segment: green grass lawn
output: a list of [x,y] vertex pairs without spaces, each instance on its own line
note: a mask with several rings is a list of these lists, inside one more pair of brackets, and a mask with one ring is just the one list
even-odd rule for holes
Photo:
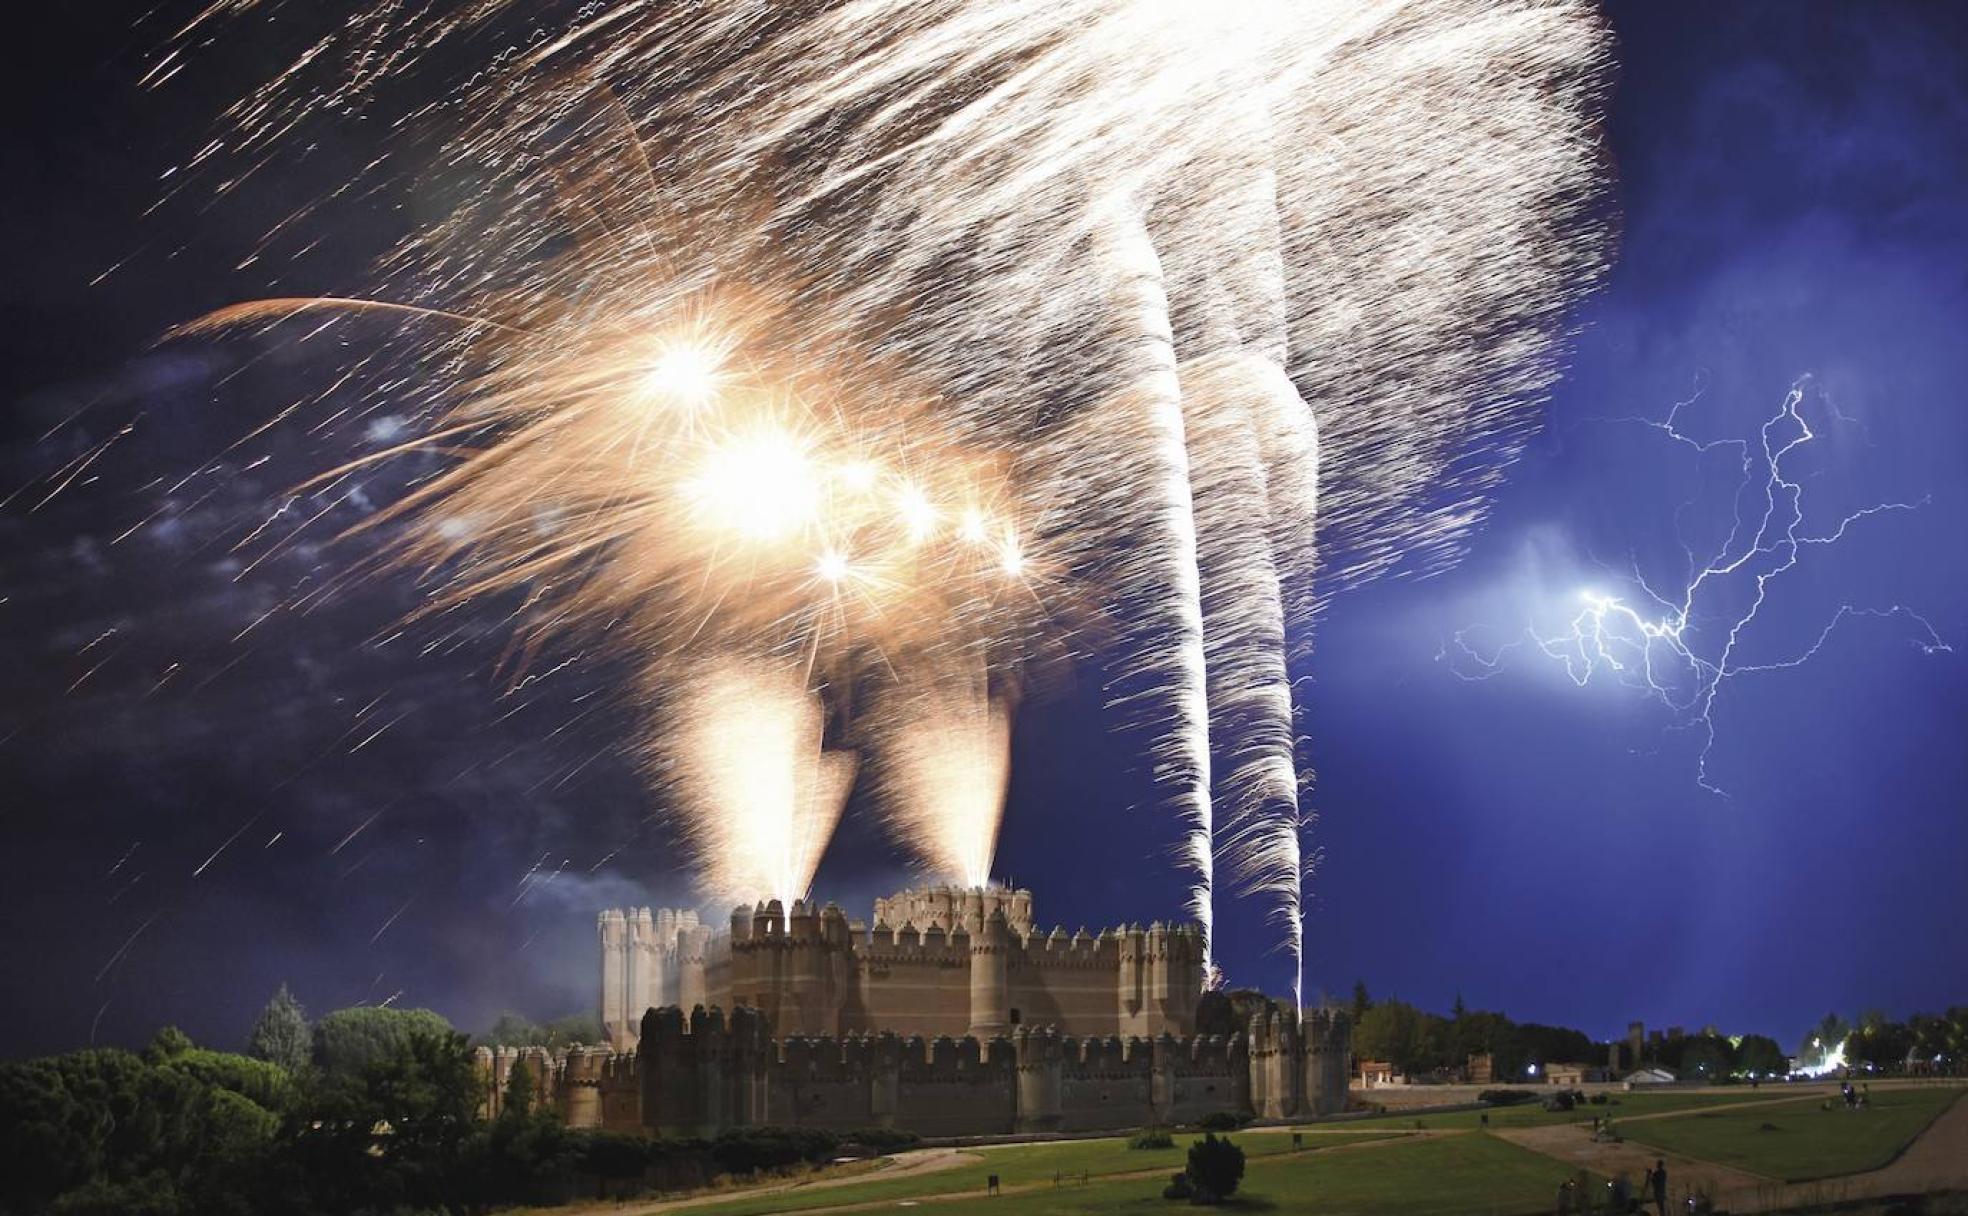
[[[1168,1175],[1183,1169],[1189,1144],[1201,1134],[1176,1134],[1176,1147],[1160,1150],[1130,1150],[1122,1138],[977,1148],[978,1162],[908,1178],[882,1180],[877,1176],[865,1182],[821,1189],[782,1191],[692,1208],[693,1216],[762,1216],[769,1213],[982,1191],[990,1174],[997,1173],[1004,1188],[1040,1184],[1050,1187],[1056,1175],[1100,1177],[1106,1175],[1148,1170],[1156,1171],[1155,1195]],[[1250,1161],[1290,1154],[1291,1136],[1283,1132],[1235,1133]],[[1358,1135],[1309,1132],[1305,1137],[1307,1152],[1296,1155],[1303,1160],[1318,1155],[1310,1149],[1394,1137],[1400,1133],[1383,1129]]]
[[[1557,1185],[1567,1176],[1564,1165],[1490,1136],[1454,1135],[1385,1144],[1355,1152],[1321,1152],[1250,1159],[1243,1186],[1232,1202],[1215,1212],[1317,1213],[1321,1216],[1512,1216],[1552,1211]],[[1167,1216],[1196,1210],[1160,1197],[1167,1178],[1159,1176],[1036,1191],[998,1198],[971,1198],[923,1206],[933,1216],[978,1216],[1015,1211],[1022,1216],[1107,1216],[1111,1214]],[[1240,1135],[1239,1142],[1247,1144],[1259,1138]]]
[[1742,1111],[1719,1110],[1681,1118],[1626,1124],[1619,1130],[1629,1140],[1785,1181],[1807,1181],[1884,1167],[1921,1131],[1964,1091],[1956,1088],[1875,1089],[1869,1109],[1848,1112],[1841,1104],[1824,1111],[1815,1103]]
[[[1545,1111],[1539,1101],[1489,1109],[1490,1127],[1503,1128],[1589,1122],[1596,1116],[1608,1116],[1617,1121],[1634,1116],[1801,1096],[1778,1085],[1753,1090],[1746,1087],[1732,1092],[1641,1091],[1612,1093],[1605,1105],[1585,1105],[1566,1112]],[[1395,1114],[1310,1125],[1319,1128],[1382,1128],[1413,1129],[1418,1121],[1424,1129],[1472,1129],[1479,1126],[1483,1112],[1475,1110],[1431,1115]]]

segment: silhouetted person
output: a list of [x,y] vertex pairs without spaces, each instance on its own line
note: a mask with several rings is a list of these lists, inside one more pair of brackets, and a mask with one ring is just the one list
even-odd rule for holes
[[1664,1159],[1657,1159],[1654,1169],[1650,1172],[1649,1179],[1657,1209],[1658,1216],[1666,1216],[1668,1189],[1668,1179]]

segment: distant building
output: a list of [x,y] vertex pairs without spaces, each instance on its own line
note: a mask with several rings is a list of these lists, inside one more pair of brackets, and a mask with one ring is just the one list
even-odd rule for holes
[[1496,1082],[1494,1059],[1492,1053],[1479,1053],[1468,1056],[1465,1071],[1468,1083],[1476,1085],[1490,1085]]
[[1653,1066],[1636,1070],[1626,1075],[1623,1079],[1625,1085],[1628,1089],[1653,1085],[1675,1084],[1678,1079],[1673,1071],[1657,1066]]
[[1574,1087],[1586,1084],[1603,1083],[1612,1080],[1609,1071],[1601,1065],[1579,1062],[1551,1063],[1545,1070],[1546,1082],[1553,1085]]
[[1391,1063],[1384,1061],[1362,1060],[1357,1063],[1358,1082],[1361,1088],[1370,1089],[1387,1087],[1406,1084],[1406,1079],[1395,1070]]

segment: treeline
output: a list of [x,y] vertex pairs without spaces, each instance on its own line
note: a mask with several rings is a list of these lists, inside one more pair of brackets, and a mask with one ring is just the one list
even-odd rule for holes
[[1513,1022],[1501,1013],[1467,1009],[1459,997],[1450,1015],[1436,1015],[1399,1000],[1373,1001],[1363,982],[1355,985],[1351,1006],[1355,1059],[1384,1061],[1408,1077],[1450,1076],[1474,1056],[1489,1053],[1497,1081],[1536,1080],[1531,1068],[1560,1063],[1608,1064],[1613,1048],[1619,1048],[1621,1068],[1661,1067],[1684,1080],[1727,1081],[1731,1079],[1783,1077],[1793,1065],[1809,1070],[1843,1067],[1889,1073],[1961,1075],[1968,1072],[1968,1006],[1955,1006],[1939,1014],[1918,1013],[1898,1022],[1875,1010],[1863,1014],[1854,1023],[1831,1013],[1804,1033],[1793,1058],[1774,1037],[1762,1034],[1726,1036],[1708,1031],[1647,1039],[1636,1060],[1625,1042],[1600,1043],[1577,1029]]
[[[10,1164],[0,1175],[0,1212],[10,1216],[239,1216],[271,1212],[308,1216],[351,1216],[358,1213],[474,1213],[517,1204],[543,1204],[703,1186],[717,1177],[821,1163],[835,1156],[840,1138],[810,1129],[749,1129],[710,1140],[663,1139],[564,1127],[557,1113],[532,1107],[532,1079],[523,1063],[513,1071],[498,1119],[480,1118],[486,1094],[470,1040],[430,1011],[363,1008],[329,1013],[311,1028],[284,991],[256,1028],[247,1055],[209,1050],[167,1027],[145,1050],[95,1049],[0,1066],[0,1133]],[[855,1137],[885,1152],[914,1141],[908,1134],[882,1130]]]
[[1917,1013],[1903,1021],[1892,1020],[1879,1010],[1866,1011],[1853,1023],[1831,1013],[1804,1034],[1797,1053],[1800,1060],[1822,1064],[1841,1058],[1847,1066],[1880,1072],[1953,1075],[1968,1073],[1968,1006],[1954,1006],[1941,1013]]
[[[1450,1015],[1433,1014],[1396,999],[1373,1001],[1363,982],[1355,985],[1351,1006],[1354,1023],[1353,1047],[1356,1059],[1384,1061],[1407,1077],[1453,1076],[1474,1056],[1488,1054],[1497,1081],[1536,1080],[1552,1064],[1570,1063],[1603,1066],[1609,1063],[1611,1044],[1598,1042],[1578,1029],[1514,1021],[1499,1012],[1467,1009],[1459,996]],[[1699,1033],[1646,1044],[1640,1060],[1623,1059],[1626,1069],[1655,1064],[1685,1077],[1721,1080],[1734,1076],[1781,1076],[1789,1065],[1777,1040],[1763,1035],[1728,1037]]]

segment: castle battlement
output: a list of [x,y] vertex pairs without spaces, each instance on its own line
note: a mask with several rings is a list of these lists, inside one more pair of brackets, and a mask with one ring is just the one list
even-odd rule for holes
[[757,1008],[775,1035],[811,1037],[874,1031],[987,1040],[1022,1026],[1054,1028],[1063,1034],[1149,1037],[1192,1032],[1204,965],[1201,929],[1189,924],[1123,925],[1092,933],[1035,929],[1031,892],[994,887],[909,889],[876,901],[871,925],[850,920],[836,904],[797,900],[788,907],[775,899],[733,909],[724,927],[712,928],[689,910],[622,909],[601,913],[602,1018],[608,1041],[616,1050],[630,1050],[639,1039],[643,1011],[662,1005]]
[[888,1031],[773,1037],[765,1012],[749,1007],[699,1007],[666,1006],[645,1011],[634,1053],[603,1047],[478,1049],[478,1064],[491,1080],[487,1113],[497,1113],[516,1062],[527,1062],[535,1103],[560,1109],[570,1124],[676,1135],[713,1135],[727,1128],[769,1124],[845,1130],[873,1126],[900,1127],[926,1135],[972,1135],[1051,1130],[1089,1130],[1192,1121],[1219,1110],[1271,1118],[1309,1117],[1343,1110],[1350,1051],[1350,1022],[1338,1011],[1312,1010],[1298,1018],[1275,1012],[1256,1015],[1241,1032],[1224,1035],[1077,1036],[1021,1025],[992,1038],[909,1035]]

